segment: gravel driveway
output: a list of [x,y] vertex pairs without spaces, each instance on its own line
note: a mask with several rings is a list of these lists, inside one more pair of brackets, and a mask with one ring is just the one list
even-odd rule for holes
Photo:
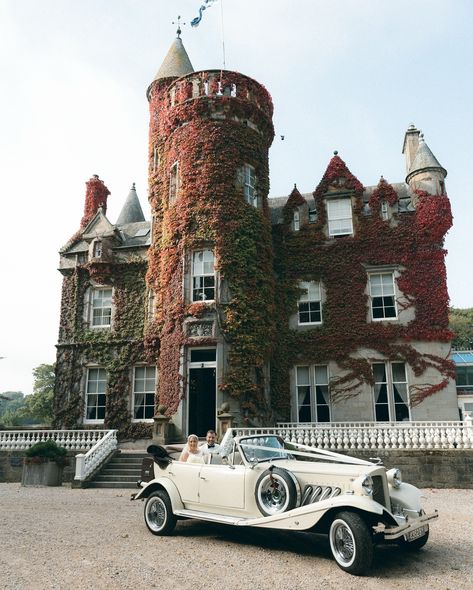
[[4,589],[131,589],[158,588],[162,590],[250,590],[369,589],[390,588],[455,590],[473,588],[473,490],[424,490],[426,509],[439,508],[441,518],[432,525],[430,540],[425,549],[417,554],[403,553],[395,546],[377,548],[371,577],[357,578],[342,572],[331,559],[325,538],[309,534],[238,528],[195,521],[180,521],[172,537],[153,537],[143,522],[143,502],[130,502],[129,490],[87,489],[22,487],[18,484],[2,484],[0,490],[0,587]]

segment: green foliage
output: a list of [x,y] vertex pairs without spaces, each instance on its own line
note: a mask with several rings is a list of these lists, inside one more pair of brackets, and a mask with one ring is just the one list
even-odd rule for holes
[[451,307],[449,311],[449,324],[450,328],[454,333],[454,338],[452,343],[452,347],[457,350],[467,350],[473,348],[473,308],[460,309]]
[[25,456],[30,459],[50,460],[64,465],[66,461],[65,458],[68,450],[58,445],[52,438],[45,441],[37,443],[25,451]]
[[53,402],[54,378],[54,365],[48,364],[42,364],[33,369],[34,382],[33,387],[33,394],[25,396],[22,392],[6,392],[2,394],[6,399],[0,400],[0,422],[5,426],[11,427],[38,424],[48,425],[52,422]]

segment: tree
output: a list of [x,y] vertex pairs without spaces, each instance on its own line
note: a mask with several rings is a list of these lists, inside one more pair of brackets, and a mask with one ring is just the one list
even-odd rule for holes
[[454,339],[452,343],[452,347],[457,350],[468,350],[473,348],[473,308],[460,309],[451,307],[449,313],[449,320],[450,328],[455,334]]
[[3,392],[3,396],[9,399],[0,401],[0,422],[7,426],[15,426],[35,424],[50,424],[52,420],[53,410],[53,395],[55,375],[55,366],[52,364],[42,364],[33,369],[34,382],[33,385],[33,394],[25,396],[22,392]]

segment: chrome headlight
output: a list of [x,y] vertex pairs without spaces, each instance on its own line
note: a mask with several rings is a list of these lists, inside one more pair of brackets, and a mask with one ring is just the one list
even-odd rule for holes
[[370,475],[366,475],[362,477],[361,484],[362,489],[365,494],[371,496],[373,495],[373,481],[371,476]]
[[388,483],[397,489],[401,486],[402,482],[402,477],[401,472],[398,468],[394,468],[386,472]]

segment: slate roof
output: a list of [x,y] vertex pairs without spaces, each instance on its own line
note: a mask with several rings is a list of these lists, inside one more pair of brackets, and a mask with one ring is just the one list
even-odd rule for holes
[[408,180],[413,173],[428,169],[436,168],[441,170],[446,177],[447,172],[438,161],[426,143],[422,135],[421,135],[417,151],[408,173],[406,180]]
[[118,226],[130,223],[146,221],[137,195],[134,182],[132,186],[128,195],[117,220],[116,225]]
[[181,77],[193,72],[195,72],[180,37],[177,37],[173,42],[159,69],[154,78],[153,81],[163,78],[170,77]]

